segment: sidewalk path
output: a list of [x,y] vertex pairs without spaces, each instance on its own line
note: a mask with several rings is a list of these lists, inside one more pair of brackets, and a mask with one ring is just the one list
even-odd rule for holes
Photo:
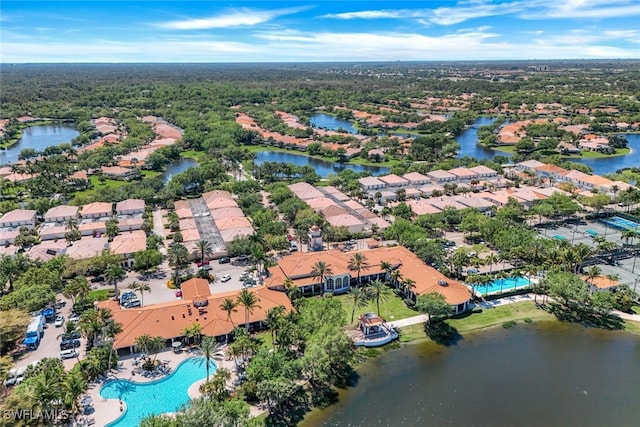
[[[488,309],[509,304],[525,301],[534,302],[534,294],[522,294],[524,295],[519,295],[502,298],[489,301],[484,301],[478,304],[484,309]],[[395,328],[400,328],[426,322],[428,316],[424,315],[418,315],[411,317],[389,322],[387,322],[388,326]],[[628,320],[640,322],[640,315],[624,313],[619,311],[613,311],[612,313],[625,320]],[[538,296],[539,300],[542,296]]]

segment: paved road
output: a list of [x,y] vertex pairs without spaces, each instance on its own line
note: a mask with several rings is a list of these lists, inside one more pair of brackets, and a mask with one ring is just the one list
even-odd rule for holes
[[[25,367],[32,362],[41,360],[44,358],[58,358],[60,351],[60,341],[58,337],[64,329],[64,327],[56,328],[52,323],[47,324],[42,340],[37,350],[33,351],[27,351],[22,358],[15,362],[15,368]],[[58,314],[62,314],[65,318],[65,324],[69,316],[72,307],[71,300],[64,300],[68,303],[64,307],[58,310]],[[77,358],[64,360],[63,362],[66,369],[71,369],[77,362]],[[84,358],[84,351],[86,344],[86,340],[82,337],[81,345],[78,349],[80,354],[80,359]],[[61,295],[57,295],[60,299],[64,299]]]
[[[164,230],[163,217],[166,212],[165,210],[153,210],[153,233],[163,238],[164,238]],[[163,246],[159,249],[163,256],[166,256],[167,252],[165,245],[161,245]]]

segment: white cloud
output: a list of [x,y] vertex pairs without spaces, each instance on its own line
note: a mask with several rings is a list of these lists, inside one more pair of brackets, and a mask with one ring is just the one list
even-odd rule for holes
[[635,0],[565,0],[561,1],[545,0],[541,0],[537,6],[531,8],[522,14],[521,17],[527,19],[595,19],[618,18],[627,18],[640,15],[640,4]]
[[[190,34],[172,33],[171,37],[122,41],[73,37],[72,41],[59,41],[10,38],[4,37],[0,61],[5,63],[18,62],[280,62],[313,61],[477,60],[598,58],[629,58],[638,56],[637,45],[633,44],[633,38],[640,38],[637,30],[570,30],[560,34],[535,36],[518,42],[494,29],[479,27],[433,36],[412,32],[357,32],[301,31],[282,29],[254,31],[244,41],[214,38],[206,33]],[[628,48],[621,46],[621,39],[626,40]]]
[[453,7],[442,7],[429,9],[368,10],[325,15],[321,17],[347,20],[356,19],[416,19],[423,25],[429,23],[444,25],[451,25],[478,18],[509,14],[524,10],[524,4],[520,2],[502,3],[499,4],[487,3],[480,1],[470,2],[460,3]]
[[308,8],[304,7],[302,8],[293,8],[269,10],[256,10],[247,8],[231,10],[219,15],[206,18],[197,18],[166,22],[152,24],[156,27],[173,30],[200,30],[207,29],[226,28],[244,26],[253,26],[270,21],[280,16],[297,13]]

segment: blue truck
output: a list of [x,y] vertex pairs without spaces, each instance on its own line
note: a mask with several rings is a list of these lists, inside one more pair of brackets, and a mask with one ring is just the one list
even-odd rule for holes
[[41,314],[33,317],[32,318],[27,328],[25,335],[25,339],[23,340],[23,344],[30,350],[36,350],[40,343],[42,337],[44,333],[45,316]]
[[54,307],[48,307],[44,309],[43,309],[41,314],[45,317],[45,321],[47,322],[51,322],[55,320],[56,315],[56,311]]

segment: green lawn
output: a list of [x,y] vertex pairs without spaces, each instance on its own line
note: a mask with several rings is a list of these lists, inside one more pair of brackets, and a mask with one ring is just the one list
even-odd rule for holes
[[[454,318],[447,320],[447,323],[456,328],[461,335],[487,328],[499,326],[508,321],[513,321],[520,323],[526,319],[530,319],[534,322],[541,321],[556,321],[556,317],[544,310],[536,307],[532,302],[525,301],[485,310],[480,313],[469,313],[465,316],[460,318]],[[400,342],[407,342],[427,338],[424,329],[424,324],[418,324],[405,327],[400,329]],[[640,322],[624,321],[624,330],[633,333],[640,334]]]
[[470,313],[468,316],[457,319],[451,319],[447,322],[456,328],[461,333],[469,332],[498,325],[510,320],[517,321],[521,321],[527,317],[535,321],[544,320],[554,320],[555,316],[537,307],[531,302],[525,301],[485,310],[481,313]]
[[599,152],[593,151],[582,151],[580,155],[575,155],[563,156],[561,157],[569,159],[592,158],[602,158],[617,157],[627,155],[631,152],[631,148],[625,148],[621,149],[616,149],[615,154],[604,154]]
[[[418,315],[419,313],[407,307],[402,299],[394,295],[392,295],[386,302],[380,301],[380,315],[387,321],[391,321],[401,319]],[[361,314],[368,312],[372,312],[377,313],[376,301],[369,301],[366,307],[357,308],[355,313],[354,324],[357,323],[357,317]],[[343,304],[344,309],[347,314],[347,322],[350,322],[351,315],[353,308],[352,304],[348,301],[348,295],[334,296]]]
[[207,153],[202,151],[188,150],[187,151],[183,151],[180,153],[181,157],[186,158],[190,158],[198,162],[201,162],[206,155],[207,157]]
[[113,290],[109,289],[100,289],[98,290],[94,290],[90,292],[89,291],[88,297],[90,300],[95,301],[102,301],[107,300],[109,296],[109,292]]

